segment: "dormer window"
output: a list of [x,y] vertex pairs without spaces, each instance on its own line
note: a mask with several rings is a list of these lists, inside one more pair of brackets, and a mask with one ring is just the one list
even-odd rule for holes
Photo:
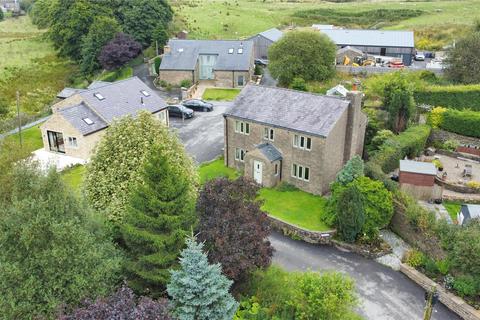
[[95,123],[89,118],[83,118],[82,120],[88,125],[92,125]]
[[150,93],[144,90],[139,91],[146,97],[149,97],[150,95]]
[[238,53],[239,54],[243,54],[243,48],[238,48],[237,54]]
[[101,101],[105,99],[105,97],[101,94],[99,92],[95,92],[97,93],[94,93],[94,95],[97,99]]
[[228,54],[233,54],[234,53],[234,49],[233,48],[229,48],[228,50]]

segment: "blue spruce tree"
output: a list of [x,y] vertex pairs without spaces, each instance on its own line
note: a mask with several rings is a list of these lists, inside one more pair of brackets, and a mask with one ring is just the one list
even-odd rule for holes
[[231,320],[237,309],[238,304],[228,291],[232,282],[222,274],[220,264],[209,264],[206,254],[203,253],[203,243],[197,243],[195,237],[191,237],[186,240],[187,248],[182,251],[180,261],[181,269],[171,271],[171,281],[167,286],[167,292],[172,298],[175,316],[180,320]]

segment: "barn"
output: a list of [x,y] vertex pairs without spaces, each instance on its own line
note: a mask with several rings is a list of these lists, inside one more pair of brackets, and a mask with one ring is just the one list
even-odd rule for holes
[[283,36],[283,32],[276,28],[270,29],[257,34],[247,39],[253,41],[254,43],[255,59],[268,59],[268,50],[271,45],[277,41]]
[[411,65],[415,52],[414,35],[413,31],[398,31],[376,30],[344,29],[322,29],[319,31],[326,35],[336,44],[338,49],[350,46],[369,54],[379,56],[396,57],[401,58],[405,65]]

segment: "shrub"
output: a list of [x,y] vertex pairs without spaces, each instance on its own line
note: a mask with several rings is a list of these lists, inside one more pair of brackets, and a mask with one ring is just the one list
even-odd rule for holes
[[190,88],[192,85],[192,81],[189,79],[185,79],[180,82],[180,87],[186,88]]
[[479,290],[478,289],[478,284],[473,277],[464,275],[456,277],[455,277],[453,285],[453,287],[461,297],[469,296],[473,296],[477,294]]
[[436,107],[432,109],[428,117],[428,124],[433,128],[439,128],[443,122],[443,116],[444,114],[447,110],[447,108],[440,107]]
[[478,83],[480,82],[480,75],[478,71],[480,67],[480,60],[478,57],[478,53],[480,50],[480,32],[469,32],[465,37],[459,39],[455,42],[455,46],[451,47],[447,52],[445,63],[445,74],[446,78],[454,82],[467,84]]
[[161,64],[162,60],[162,58],[160,57],[155,57],[154,60],[154,65],[155,71],[158,75],[159,73],[159,68]]
[[355,242],[357,236],[363,228],[365,221],[365,215],[362,197],[362,195],[354,184],[353,186],[346,188],[339,197],[337,204],[337,219],[338,233],[343,240],[349,242]]
[[386,84],[383,91],[383,103],[389,115],[388,118],[388,125],[393,132],[398,133],[405,130],[411,117],[413,116],[415,111],[413,95],[411,85],[404,73],[398,72],[400,73],[395,73],[394,77],[388,82]]
[[443,148],[450,151],[455,151],[460,144],[457,140],[455,140],[449,139],[443,143]]
[[378,131],[376,135],[372,138],[370,146],[370,151],[374,151],[379,149],[380,146],[384,144],[387,140],[392,138],[396,135],[391,131],[387,129],[383,129],[383,130]]
[[307,85],[304,79],[300,77],[295,77],[292,81],[290,85],[290,88],[295,90],[304,91],[308,91],[307,86]]
[[468,108],[476,111],[480,111],[480,84],[475,84],[473,85],[469,85],[429,86],[416,88],[414,94],[414,98],[417,104],[440,105],[452,109],[458,109],[460,110]]
[[475,189],[480,189],[480,182],[476,181],[469,181],[465,184],[469,187]]
[[441,161],[438,159],[434,159],[432,162],[438,170],[439,169],[443,169],[443,165]]
[[257,75],[262,75],[264,72],[262,67],[261,67],[257,64],[256,66],[255,64],[254,74]]
[[351,182],[357,178],[364,176],[364,164],[362,159],[357,155],[356,155],[346,163],[342,169],[337,175],[335,181],[341,183],[339,184],[345,185]]
[[469,136],[473,137],[480,138],[480,112],[476,111],[464,110],[453,110],[451,109],[443,113],[443,120],[440,125],[440,128],[447,131],[457,133],[461,135]]
[[415,249],[410,249],[412,250],[407,251],[404,258],[404,262],[408,265],[414,268],[417,268],[423,265],[424,257],[423,253]]
[[427,256],[424,256],[423,265],[424,270],[426,275],[431,278],[436,278],[439,272],[436,262],[434,260]]
[[442,260],[437,260],[436,263],[437,270],[443,275],[447,275],[450,269],[450,263],[448,259],[440,259]]

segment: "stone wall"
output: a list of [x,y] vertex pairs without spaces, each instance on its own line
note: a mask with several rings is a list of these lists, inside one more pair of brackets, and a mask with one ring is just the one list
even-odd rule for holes
[[469,305],[461,298],[447,291],[441,286],[418,271],[411,267],[402,263],[400,266],[400,271],[413,281],[419,285],[426,290],[432,290],[432,288],[435,288],[439,295],[439,301],[441,302],[448,308],[457,314],[461,317],[466,320],[480,320],[480,312]]
[[180,84],[182,80],[190,80],[193,84],[195,81],[193,71],[170,70],[160,70],[159,75],[159,77],[160,81],[164,81],[172,85],[178,85]]
[[462,185],[450,183],[447,181],[443,181],[437,177],[436,176],[435,181],[438,185],[446,187],[445,188],[445,189],[460,193],[468,194],[480,194],[480,189],[477,189],[471,188],[465,185]]
[[270,222],[271,227],[275,230],[284,234],[294,239],[299,239],[304,241],[308,243],[317,244],[330,244],[332,239],[336,232],[336,230],[332,230],[323,232],[317,231],[310,231],[299,227],[284,221],[278,218],[268,215]]
[[456,158],[458,157],[462,157],[468,159],[478,161],[480,161],[480,157],[477,156],[472,154],[468,154],[456,152],[445,150],[440,149],[435,152],[441,155],[444,155]]
[[465,145],[471,145],[475,146],[480,147],[480,140],[477,138],[469,137],[450,132],[445,131],[440,129],[434,129],[431,134],[429,138],[430,141],[439,141],[444,142],[448,140],[455,140],[459,142],[460,144]]

